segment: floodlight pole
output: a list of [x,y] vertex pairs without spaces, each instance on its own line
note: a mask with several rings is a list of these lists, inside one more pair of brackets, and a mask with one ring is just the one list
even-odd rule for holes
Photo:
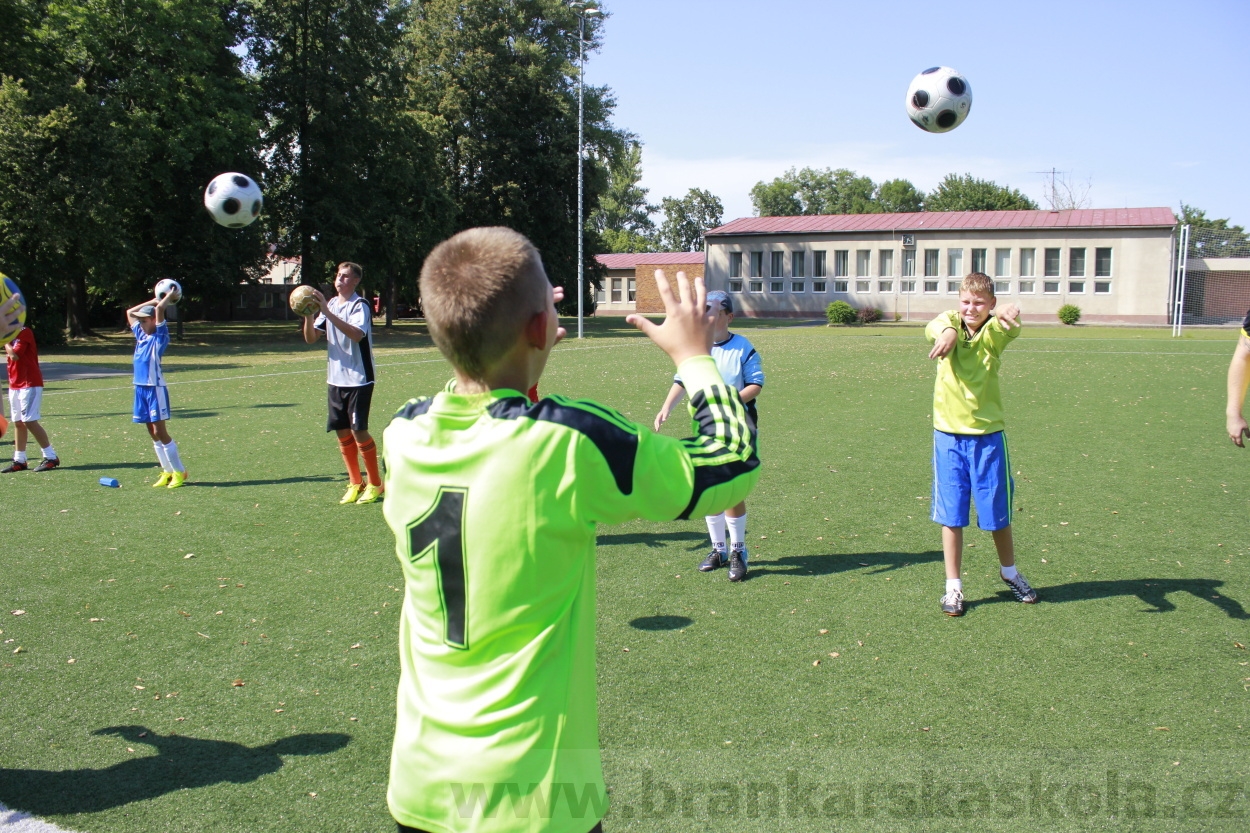
[[577,316],[578,320],[577,333],[578,340],[584,338],[584,218],[583,214],[584,188],[584,172],[583,168],[584,146],[584,35],[586,18],[600,15],[599,10],[579,0],[574,0],[568,4],[579,17],[579,69],[578,92],[577,203]]

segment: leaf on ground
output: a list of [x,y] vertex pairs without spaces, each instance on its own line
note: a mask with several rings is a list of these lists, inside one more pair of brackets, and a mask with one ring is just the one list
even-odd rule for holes
[[184,559],[190,559],[195,557],[195,553],[188,553],[184,555]]
[[180,610],[179,609],[178,614],[184,617],[188,617],[189,619],[190,614],[187,612]]
[[1241,650],[1246,650],[1245,646],[1242,643],[1234,641],[1234,647],[1235,647]]
[[141,690],[141,691],[146,689],[146,687],[142,685],[136,685],[133,687],[137,690]]
[[1170,731],[1169,727],[1163,726],[1158,726],[1160,727],[1155,727],[1155,731]]
[[830,653],[829,656],[833,658],[837,658],[840,657],[840,653],[835,651]]
[[812,665],[814,666],[818,666],[821,664],[821,660],[817,659],[818,660],[813,661]]
[[820,629],[818,634],[825,635],[829,633],[829,629]]
[[19,609],[11,611],[12,615],[17,616],[25,615],[26,611],[22,609]]
[[240,679],[235,679],[232,683],[232,687],[243,687],[245,684],[244,680]]

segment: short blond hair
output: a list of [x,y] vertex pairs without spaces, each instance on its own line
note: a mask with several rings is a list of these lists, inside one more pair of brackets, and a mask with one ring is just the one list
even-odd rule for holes
[[986,295],[992,298],[996,298],[993,280],[985,274],[980,272],[973,272],[963,278],[959,288],[961,292],[967,291],[975,294]]
[[424,262],[419,281],[421,299],[430,333],[437,347],[452,364],[473,378],[481,378],[512,346],[532,316],[546,308],[550,286],[537,249],[524,235],[503,226],[468,229],[437,245]]
[[346,267],[349,269],[357,280],[362,279],[363,273],[362,267],[354,262],[346,261],[338,264],[336,268],[336,273]]

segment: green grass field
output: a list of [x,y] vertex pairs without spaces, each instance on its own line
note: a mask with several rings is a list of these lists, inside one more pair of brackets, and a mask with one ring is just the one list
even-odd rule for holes
[[[1223,432],[1224,375],[1234,342],[1229,331],[1198,331],[1174,341],[1162,330],[1031,327],[1005,354],[1003,384],[1017,488],[1015,534],[1021,568],[1042,596],[1036,607],[1013,603],[1000,582],[989,534],[970,531],[965,562],[968,615],[950,620],[937,607],[943,588],[939,530],[929,519],[932,367],[918,326],[836,329],[744,322],[769,375],[760,404],[763,478],[748,502],[752,574],[741,585],[695,571],[707,545],[702,521],[603,528],[600,535],[598,644],[601,741],[613,806],[605,831],[950,830],[1244,830],[1250,799],[1250,576],[1250,453],[1233,447]],[[77,831],[393,831],[384,800],[398,668],[395,645],[401,576],[379,506],[337,506],[345,481],[335,443],[324,434],[324,356],[289,325],[191,327],[165,358],[175,412],[171,425],[194,486],[154,491],[155,458],[143,427],[131,425],[128,376],[48,384],[42,420],[67,468],[2,476],[6,534],[0,555],[0,801]],[[591,321],[586,341],[565,343],[554,354],[541,390],[596,398],[649,425],[668,388],[671,368],[662,354],[617,321]],[[436,391],[451,374],[418,325],[379,333],[374,434],[406,398]],[[127,370],[132,341],[126,334],[43,358]],[[96,484],[106,474],[123,482],[118,491]],[[689,430],[677,417],[664,430]]]

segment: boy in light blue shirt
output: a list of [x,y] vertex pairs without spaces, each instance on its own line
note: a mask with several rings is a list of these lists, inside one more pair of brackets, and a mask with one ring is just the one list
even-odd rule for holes
[[165,423],[170,417],[170,401],[160,361],[171,340],[165,317],[171,295],[167,295],[162,299],[153,298],[127,310],[127,320],[136,339],[133,380],[135,387],[133,422],[145,424],[152,439],[155,451],[163,472],[154,484],[154,488],[180,489],[186,482],[187,473],[179,454],[177,445],[168,432]]

